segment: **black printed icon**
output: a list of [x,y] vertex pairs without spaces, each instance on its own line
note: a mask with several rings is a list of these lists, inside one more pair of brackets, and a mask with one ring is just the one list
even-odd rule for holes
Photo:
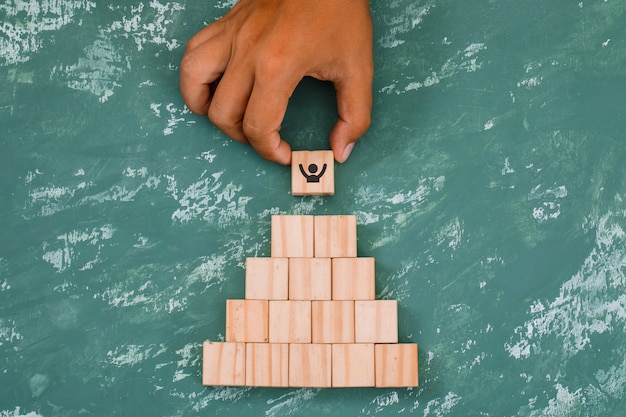
[[299,167],[302,174],[306,179],[308,183],[319,183],[321,178],[324,174],[328,164],[324,164],[319,174],[316,175],[318,168],[317,164],[311,163],[308,167],[308,174],[305,170],[302,164],[299,164]]

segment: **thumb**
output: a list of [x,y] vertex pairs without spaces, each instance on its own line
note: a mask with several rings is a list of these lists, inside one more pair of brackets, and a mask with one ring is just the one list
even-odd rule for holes
[[372,74],[363,74],[358,77],[352,77],[346,80],[335,82],[335,88],[337,92],[337,105],[339,117],[332,130],[329,137],[330,146],[333,151],[335,160],[341,163],[345,162],[349,157],[356,142],[369,128],[371,121],[372,99]]

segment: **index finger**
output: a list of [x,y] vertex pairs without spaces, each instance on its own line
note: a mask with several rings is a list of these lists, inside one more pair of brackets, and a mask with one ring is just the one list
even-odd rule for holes
[[211,97],[211,89],[210,84],[218,80],[224,72],[230,57],[230,43],[226,37],[220,34],[205,41],[191,50],[185,53],[180,65],[180,89],[184,102],[191,111],[197,114],[207,115]]
[[289,99],[297,83],[284,82],[277,78],[270,81],[259,82],[256,79],[251,93],[243,120],[243,130],[252,147],[265,159],[288,166],[291,162],[291,146],[280,137],[280,129],[287,107]]

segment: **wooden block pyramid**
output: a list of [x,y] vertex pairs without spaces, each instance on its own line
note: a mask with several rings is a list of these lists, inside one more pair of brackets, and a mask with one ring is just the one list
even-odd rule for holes
[[246,266],[245,299],[226,301],[226,342],[205,342],[203,346],[203,361],[202,380],[204,385],[276,387],[412,387],[418,385],[418,344],[398,344],[397,300],[375,300],[374,258],[358,258],[356,248],[356,217],[352,215],[328,216],[303,216],[277,215],[271,219],[271,258],[247,258]]

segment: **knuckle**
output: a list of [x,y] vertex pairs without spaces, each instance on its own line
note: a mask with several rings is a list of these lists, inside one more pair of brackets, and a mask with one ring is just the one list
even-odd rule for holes
[[184,53],[187,54],[198,47],[200,44],[199,40],[197,40],[197,37],[192,37],[192,38],[188,40],[187,44],[186,44]]
[[182,76],[193,76],[198,73],[198,71],[202,69],[202,65],[197,55],[192,53],[188,53],[183,56],[180,65],[180,72]]
[[223,112],[218,109],[216,109],[211,106],[208,111],[208,117],[211,122],[216,126],[222,130],[230,132],[236,128],[241,123],[233,117]]
[[252,141],[258,141],[267,136],[268,133],[266,128],[263,127],[258,123],[254,121],[249,118],[244,118],[242,125],[242,130],[243,128],[244,135]]

